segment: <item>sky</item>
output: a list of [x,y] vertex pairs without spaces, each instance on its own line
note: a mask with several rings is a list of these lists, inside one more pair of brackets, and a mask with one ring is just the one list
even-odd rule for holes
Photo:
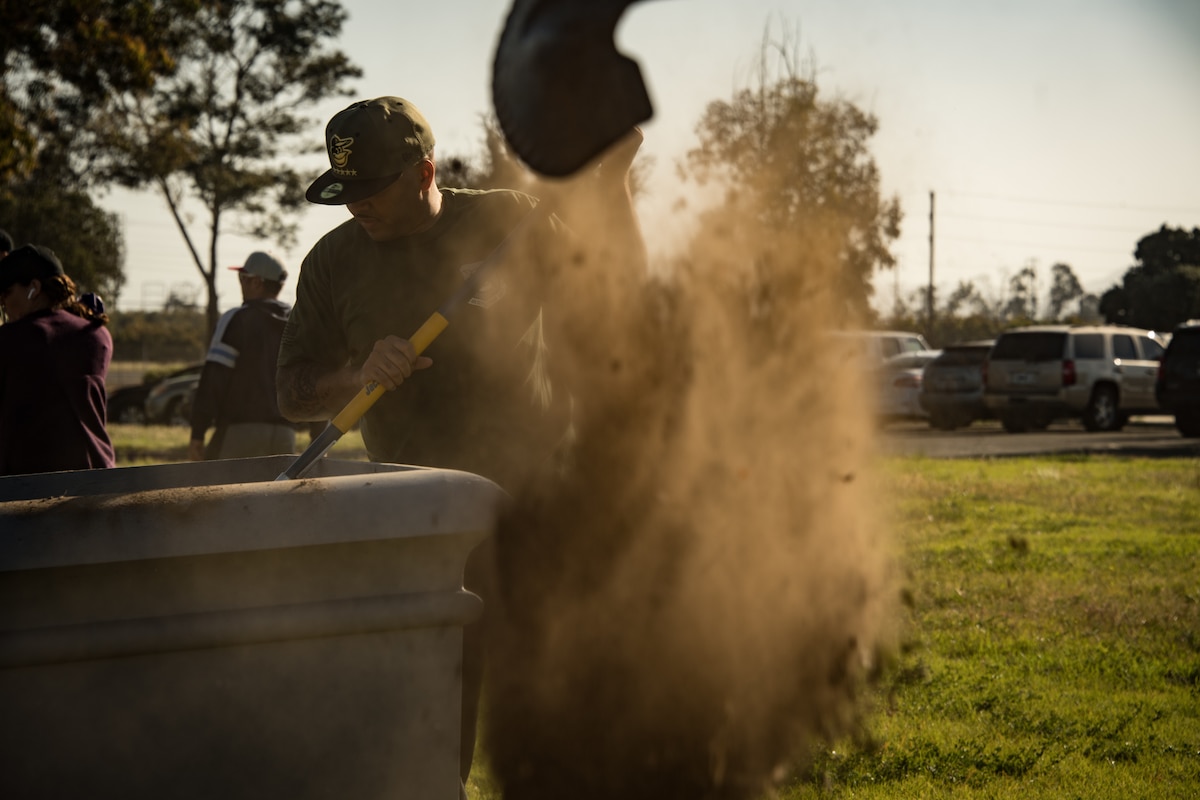
[[[645,0],[627,9],[617,30],[617,48],[639,63],[654,107],[641,152],[653,161],[652,180],[638,207],[652,252],[667,252],[688,230],[698,202],[694,185],[679,182],[674,168],[696,141],[693,133],[707,105],[751,84],[764,39],[790,39],[813,66],[822,97],[847,99],[878,118],[879,130],[870,142],[885,196],[897,196],[904,213],[901,237],[892,244],[898,267],[875,278],[877,308],[921,290],[929,280],[931,192],[933,212],[933,282],[942,294],[969,280],[989,297],[999,296],[1010,277],[1028,264],[1036,267],[1044,291],[1054,263],[1070,265],[1086,291],[1101,295],[1133,265],[1136,240],[1162,226],[1200,228],[1200,3],[1195,0],[843,0]],[[337,43],[364,71],[351,98],[335,98],[313,108],[313,140],[319,143],[325,121],[353,99],[389,95],[404,96],[422,109],[435,130],[439,155],[476,153],[482,142],[481,118],[491,110],[491,63],[510,0],[440,0],[436,3],[342,0],[350,16]],[[116,190],[99,201],[125,225],[127,284],[116,307],[123,310],[159,308],[170,291],[204,300],[201,279],[161,198]],[[300,261],[321,235],[347,218],[344,208],[311,206],[302,218],[298,245],[292,250],[226,233],[219,239],[219,257],[232,267],[257,248],[275,252],[293,273],[282,299],[291,301]],[[223,270],[218,285],[222,310],[241,302],[234,273]],[[191,231],[204,243],[203,217],[195,217]],[[318,156],[307,162],[314,176],[328,165]]]

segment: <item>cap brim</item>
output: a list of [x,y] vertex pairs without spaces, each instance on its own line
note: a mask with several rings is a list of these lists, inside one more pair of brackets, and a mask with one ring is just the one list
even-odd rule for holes
[[385,189],[398,178],[399,174],[391,175],[380,178],[349,180],[329,170],[312,183],[306,192],[306,199],[314,204],[339,205],[362,201]]

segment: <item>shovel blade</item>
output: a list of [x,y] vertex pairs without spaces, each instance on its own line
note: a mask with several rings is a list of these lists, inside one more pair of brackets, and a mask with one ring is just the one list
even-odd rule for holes
[[651,118],[653,110],[638,64],[616,50],[613,38],[616,26],[625,9],[637,0],[514,0],[497,47],[493,68],[493,102],[500,127],[513,152],[534,171],[551,178],[572,175],[619,140],[634,127]]

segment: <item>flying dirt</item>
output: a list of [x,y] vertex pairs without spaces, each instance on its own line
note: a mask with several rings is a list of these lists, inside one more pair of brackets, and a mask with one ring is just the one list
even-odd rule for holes
[[751,798],[790,773],[817,739],[849,732],[861,710],[857,697],[890,642],[894,587],[871,474],[871,424],[853,362],[821,341],[839,319],[837,238],[819,229],[771,232],[750,209],[719,208],[666,278],[637,274],[603,241],[583,247],[586,257],[557,273],[558,327],[546,333],[572,371],[568,381],[577,414],[572,464],[516,493],[516,503],[500,522],[496,540],[501,586],[490,614],[485,698],[486,748],[506,798]]
[[[895,575],[871,473],[872,424],[854,362],[826,343],[825,332],[854,321],[841,294],[848,229],[832,218],[773,227],[771,209],[756,206],[749,194],[732,193],[702,219],[697,236],[654,278],[621,246],[581,226],[579,256],[535,288],[553,298],[546,333],[557,362],[565,365],[576,420],[570,460],[520,488],[496,530],[498,589],[489,601],[484,718],[487,753],[506,800],[755,798],[795,772],[816,743],[852,731],[864,710],[859,696],[894,640]],[[516,0],[497,51],[493,90],[500,123],[517,154],[542,175],[568,175],[652,113],[636,64],[614,50],[612,30],[631,0],[585,4]],[[603,202],[566,216],[572,226],[606,212]],[[583,74],[594,91],[578,91]]]

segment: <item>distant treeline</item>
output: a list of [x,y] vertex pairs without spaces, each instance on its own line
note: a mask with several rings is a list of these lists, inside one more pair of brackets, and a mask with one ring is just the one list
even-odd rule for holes
[[207,348],[205,314],[197,309],[172,308],[161,311],[111,311],[109,327],[114,341],[114,361],[169,362],[188,362],[202,359]]

